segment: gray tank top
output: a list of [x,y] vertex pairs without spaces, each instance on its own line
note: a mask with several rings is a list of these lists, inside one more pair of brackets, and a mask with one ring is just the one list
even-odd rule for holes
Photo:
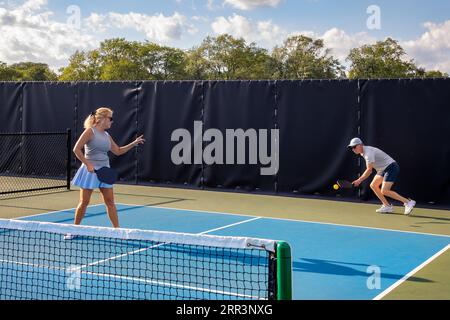
[[108,153],[111,149],[111,143],[109,135],[106,131],[102,133],[94,128],[91,128],[92,132],[93,132],[94,136],[85,146],[85,158],[93,165],[96,170],[102,167],[110,167]]

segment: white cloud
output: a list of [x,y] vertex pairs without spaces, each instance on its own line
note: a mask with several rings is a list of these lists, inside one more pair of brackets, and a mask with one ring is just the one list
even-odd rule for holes
[[186,33],[193,35],[199,31],[187,22],[188,18],[176,12],[171,16],[166,16],[159,14],[152,16],[132,12],[125,14],[110,12],[105,14],[91,13],[89,17],[81,21],[81,28],[77,28],[68,21],[59,22],[55,20],[53,12],[47,9],[48,0],[29,0],[20,5],[8,5],[4,7],[0,6],[0,32],[1,36],[0,61],[10,64],[23,61],[45,62],[54,70],[66,65],[70,56],[77,50],[91,50],[97,47],[103,38],[103,33],[123,29],[133,29],[144,34],[149,40],[157,42],[167,42],[178,40]]
[[281,0],[224,0],[224,5],[229,5],[237,9],[244,10],[250,10],[266,6],[276,7],[280,4]]
[[216,34],[224,34],[226,33],[238,38],[243,38],[249,42],[255,42],[265,47],[270,48],[278,43],[278,41],[288,33],[280,27],[270,21],[263,21],[253,22],[247,18],[239,15],[234,14],[232,17],[224,18],[226,17],[217,17],[211,26],[213,30]]
[[132,29],[144,33],[148,40],[159,42],[168,42],[182,39],[182,35],[186,32],[190,34],[195,34],[198,30],[193,26],[187,23],[187,18],[184,16],[176,12],[171,16],[165,16],[162,14],[151,16],[139,13],[129,12],[131,13],[123,14],[112,12],[102,15],[92,13],[85,21],[91,30],[102,30],[114,28],[121,29]]
[[[186,34],[197,35],[199,31],[192,23],[203,23],[209,21],[208,17],[194,16],[189,19],[176,11],[171,17],[162,14],[148,15],[131,12],[123,14],[114,12],[104,13],[91,13],[89,17],[81,21],[81,29],[73,28],[70,23],[56,21],[53,12],[47,9],[48,0],[29,0],[18,6],[11,1],[0,1],[0,60],[9,64],[23,61],[46,62],[54,69],[67,65],[68,59],[76,50],[90,50],[97,47],[106,32],[110,36],[119,30],[132,29],[144,34],[149,40],[157,42],[169,42],[183,40]],[[356,33],[349,33],[337,28],[332,28],[322,33],[311,31],[290,32],[270,20],[264,21],[256,21],[240,15],[234,14],[228,17],[221,16],[212,20],[211,29],[216,34],[227,33],[239,38],[243,38],[248,42],[255,42],[260,46],[270,50],[277,45],[281,45],[288,36],[295,34],[302,34],[317,39],[324,39],[325,45],[332,50],[332,54],[346,66],[345,59],[352,48],[374,43],[376,39],[366,32]],[[450,20],[440,23],[428,22],[424,24],[425,31],[419,38],[399,42],[410,57],[427,70],[439,70],[450,73]],[[208,4],[212,6],[216,3],[225,1],[229,5],[248,10],[260,6],[277,6],[282,0],[209,0]],[[194,43],[188,44],[184,43],[186,47],[198,44]],[[206,36],[208,32],[203,32],[201,36]]]
[[209,21],[209,18],[205,16],[193,16],[190,18],[194,21],[207,22]]
[[91,13],[91,14],[88,18],[84,19],[85,26],[91,31],[98,32],[104,32],[109,28],[111,27],[107,20],[107,16],[96,13]]
[[351,49],[355,48],[360,47],[367,44],[374,44],[378,39],[371,37],[368,33],[364,32],[353,34],[348,34],[344,31],[336,28],[332,28],[324,33],[321,37],[324,41],[325,46],[332,49],[332,55],[340,60],[344,63]]
[[44,6],[47,5],[48,0],[28,0],[21,6],[21,10],[24,12],[28,12],[29,13],[40,9]]
[[52,68],[56,69],[66,64],[69,57],[77,50],[86,50],[95,47],[98,42],[90,35],[82,34],[80,30],[73,28],[69,24],[57,22],[52,20],[53,12],[44,10],[47,4],[47,0],[29,0],[13,9],[0,8],[0,32],[1,36],[0,57],[0,61],[10,63],[14,63],[22,61],[43,62],[48,63]]
[[237,37],[241,37],[248,34],[251,29],[251,25],[248,19],[244,17],[235,14],[233,17],[226,18],[224,17],[217,17],[212,24],[212,28],[215,33],[220,34],[228,33],[232,35]]
[[414,59],[419,66],[423,67],[427,70],[439,70],[450,74],[450,19],[440,24],[430,22],[424,23],[424,27],[428,30],[419,38],[415,40],[405,41],[401,42],[401,44],[410,57]]

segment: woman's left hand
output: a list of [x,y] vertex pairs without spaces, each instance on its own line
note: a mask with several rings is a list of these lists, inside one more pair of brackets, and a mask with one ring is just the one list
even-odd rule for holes
[[144,144],[145,142],[145,138],[144,140],[143,135],[140,136],[132,143],[136,146],[140,144]]

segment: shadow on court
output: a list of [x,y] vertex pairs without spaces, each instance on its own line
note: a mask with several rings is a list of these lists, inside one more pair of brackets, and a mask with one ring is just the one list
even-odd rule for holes
[[[293,271],[304,272],[318,274],[336,275],[343,276],[354,276],[367,277],[371,275],[371,273],[364,272],[350,266],[354,266],[365,267],[367,268],[371,266],[367,264],[361,264],[344,262],[323,260],[311,259],[304,258],[299,261],[293,261]],[[403,275],[392,274],[381,272],[381,278],[388,279],[399,280],[405,276]],[[432,283],[433,281],[427,279],[416,277],[411,277],[407,279],[410,281],[425,283]],[[383,266],[379,266],[382,271]]]

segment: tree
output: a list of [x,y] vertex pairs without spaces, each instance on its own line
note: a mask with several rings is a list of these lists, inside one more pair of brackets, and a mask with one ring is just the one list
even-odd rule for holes
[[82,52],[76,52],[70,59],[69,65],[61,70],[60,80],[78,81],[83,80],[166,80],[182,79],[186,78],[185,69],[186,55],[182,50],[163,46],[148,42],[143,43],[135,41],[131,42],[121,38],[104,40],[98,49],[93,50],[86,53]]
[[268,53],[266,49],[259,48],[253,43],[247,47],[246,53],[244,56],[244,65],[247,66],[245,69],[240,70],[243,78],[252,79],[273,79],[273,70],[271,67],[273,63],[273,59]]
[[426,71],[425,69],[419,68],[416,76],[418,77],[425,78],[446,78],[450,76],[446,73],[440,72],[442,71],[434,70]]
[[[331,55],[331,50],[326,48],[322,39],[314,39],[301,35],[288,37],[282,45],[274,48],[270,55],[266,49],[260,48],[254,43],[249,44],[242,38],[238,39],[226,34],[215,37],[206,37],[199,46],[186,51],[149,42],[128,41],[122,37],[101,41],[99,48],[86,52],[76,51],[70,58],[69,63],[65,68],[61,68],[59,80],[71,81],[128,80],[181,80],[185,79],[206,80],[298,79],[325,79],[346,78],[344,68],[338,60]],[[346,59],[351,62],[349,78],[392,78],[415,77],[448,77],[448,75],[439,71],[427,71],[416,66],[413,60],[405,60],[406,53],[397,41],[389,38],[374,45],[366,45],[352,50]],[[0,64],[0,79],[25,80],[53,79],[55,75],[46,65],[40,64],[12,69],[4,64]]]
[[253,43],[248,45],[243,38],[237,39],[227,34],[216,37],[207,37],[200,46],[189,51],[186,64],[186,70],[190,79],[206,79],[210,80],[214,79],[221,80],[258,79],[269,78],[268,68],[267,68],[270,57],[265,49],[259,48]]
[[203,55],[203,51],[199,47],[195,47],[190,50],[187,53],[185,71],[188,79],[193,80],[200,80],[207,79],[208,75],[209,68],[208,67],[208,63],[207,59]]
[[17,78],[13,80],[21,81],[57,81],[57,77],[56,73],[51,70],[47,64],[42,63],[24,62],[13,64],[9,67],[14,70]]
[[104,40],[100,45],[99,51],[100,59],[101,80],[140,80],[148,78],[148,72],[144,69],[142,67],[140,52],[141,43],[135,41],[131,42],[121,38]]
[[141,68],[145,69],[149,75],[149,79],[156,80],[179,80],[186,79],[187,75],[185,70],[187,55],[185,52],[179,49],[162,46],[149,42],[145,42],[140,49],[140,57]]
[[0,62],[0,81],[15,81],[19,79],[20,75],[21,74],[17,71],[8,66],[6,63]]
[[60,81],[95,81],[100,80],[101,73],[100,66],[100,55],[98,50],[93,50],[86,53],[77,51],[70,57],[68,66],[59,70],[61,74],[59,78]]
[[275,47],[272,54],[273,61],[272,65],[274,69],[274,77],[286,79],[331,79],[344,77],[344,72],[342,66],[337,59],[330,55],[330,49],[325,48],[323,39],[319,39],[315,40],[311,38],[301,35],[289,37],[281,47]]
[[388,38],[384,41],[380,41],[373,45],[365,45],[359,48],[352,49],[347,59],[351,64],[349,74],[349,78],[410,78],[420,76],[421,72],[415,64],[413,60],[405,60],[406,53],[396,40]]

